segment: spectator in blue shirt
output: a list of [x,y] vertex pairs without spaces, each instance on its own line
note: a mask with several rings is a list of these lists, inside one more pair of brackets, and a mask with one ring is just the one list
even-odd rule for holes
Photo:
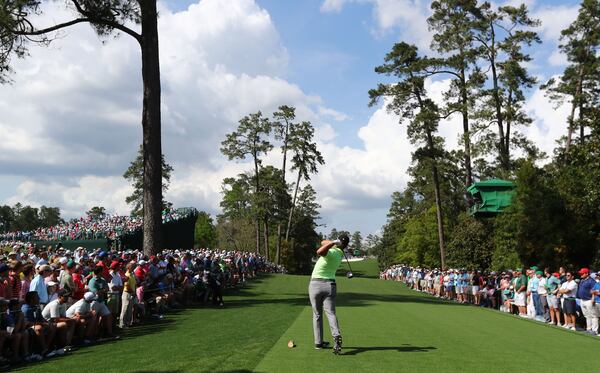
[[592,289],[596,284],[595,280],[590,277],[588,268],[583,268],[578,272],[581,278],[577,293],[577,298],[580,299],[580,303],[583,315],[586,320],[586,332],[590,334],[596,335],[598,328],[598,316],[595,309],[595,303],[592,299]]
[[49,298],[45,281],[45,278],[52,274],[52,269],[49,265],[45,264],[38,267],[38,273],[33,279],[30,284],[29,291],[37,293],[39,303],[43,305],[47,304],[49,302]]
[[[595,319],[600,322],[599,317],[600,319],[600,281],[598,281],[598,277],[597,277],[600,273],[596,273],[595,278],[596,276],[596,281],[592,289],[592,293],[595,303],[594,301],[594,305],[595,315],[599,318]],[[600,328],[597,327],[595,330],[598,336],[599,334],[600,336]]]
[[42,315],[42,311],[39,306],[40,300],[37,292],[31,291],[25,295],[25,302],[21,309],[24,315],[25,327],[33,329],[34,335],[41,348],[41,354],[44,356],[53,356],[57,353],[50,354],[48,348],[53,341],[56,329],[54,325],[45,320]]

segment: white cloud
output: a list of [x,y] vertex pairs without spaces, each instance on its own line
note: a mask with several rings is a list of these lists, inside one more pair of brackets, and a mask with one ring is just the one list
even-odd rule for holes
[[325,211],[331,211],[339,209],[365,209],[385,207],[388,199],[393,191],[403,188],[408,180],[406,170],[411,161],[411,146],[406,136],[406,126],[399,124],[397,116],[387,113],[385,109],[379,108],[372,116],[366,125],[359,129],[358,135],[364,144],[364,149],[359,149],[339,146],[333,142],[318,144],[327,163],[312,183],[323,198],[321,202]]
[[[34,204],[54,204],[77,216],[90,207],[70,195],[80,195],[84,199],[96,195],[100,196],[113,185],[115,199],[103,198],[105,206],[124,213],[124,194],[116,192],[126,183],[120,176],[134,156],[141,139],[141,85],[139,47],[126,35],[102,43],[88,25],[80,25],[64,33],[47,48],[32,46],[29,58],[15,61],[15,84],[0,87],[0,136],[3,140],[0,144],[0,174],[26,178],[7,201],[19,200]],[[219,152],[220,142],[243,115],[260,110],[268,114],[284,103],[296,106],[299,117],[317,122],[319,107],[328,115],[344,115],[324,107],[319,97],[305,94],[301,88],[282,79],[286,72],[288,55],[268,13],[251,0],[226,1],[204,0],[184,11],[173,12],[161,4],[159,24],[160,31],[163,120],[163,151],[175,170],[171,190],[167,196],[177,203],[212,208],[225,170],[230,169],[236,174],[238,166],[224,167],[225,160]],[[44,13],[35,23],[46,25],[71,17],[69,11],[46,1],[42,6]],[[58,193],[61,189],[68,190],[70,194]],[[94,183],[87,182],[94,176]]]
[[335,110],[330,108],[322,107],[321,105],[318,110],[319,115],[332,118],[336,121],[340,122],[341,121],[345,121],[349,119],[350,119],[350,117],[344,113]]
[[537,88],[527,101],[524,108],[535,121],[523,131],[527,138],[531,140],[543,151],[548,155],[551,156],[558,140],[567,133],[567,119],[569,115],[570,106],[567,102],[557,106],[556,104],[551,102],[545,95],[545,91]]
[[347,0],[325,0],[322,4],[320,8],[321,12],[340,12],[343,8]]
[[430,8],[430,1],[420,0],[325,0],[322,4],[320,8],[322,12],[333,12],[337,13],[341,12],[344,6],[350,3],[371,4],[373,8],[372,16],[376,24],[374,31],[375,35],[379,36],[387,34],[393,31],[398,31],[400,35],[400,39],[409,41],[417,45],[420,49],[429,50],[432,38],[432,35],[428,28],[426,20],[431,13]]
[[540,31],[544,40],[547,41],[551,41],[557,43],[561,35],[561,31],[569,26],[577,17],[579,6],[577,5],[569,6],[562,5],[558,6],[545,6],[535,9],[532,13],[532,17],[535,18],[540,19],[541,23]]
[[80,178],[73,183],[63,180],[56,180],[47,182],[32,180],[23,181],[18,187],[16,195],[8,199],[6,203],[13,204],[20,202],[24,204],[39,205],[60,206],[63,216],[80,216],[93,206],[106,206],[109,213],[127,214],[130,210],[125,203],[125,197],[131,193],[131,188],[122,177],[101,177],[88,175]]
[[[194,206],[214,212],[218,211],[221,179],[248,170],[248,164],[229,162],[219,153],[220,142],[242,116],[260,110],[267,115],[283,104],[295,105],[299,120],[311,120],[316,126],[315,138],[327,162],[311,182],[317,191],[323,208],[325,223],[334,218],[353,222],[357,228],[366,223],[360,217],[381,214],[382,222],[392,191],[403,189],[409,178],[407,172],[414,148],[406,138],[406,125],[398,123],[398,118],[379,107],[358,131],[359,144],[354,147],[339,145],[337,128],[330,123],[348,121],[348,114],[327,107],[320,97],[306,94],[301,87],[286,80],[288,54],[268,13],[251,0],[224,1],[204,0],[184,11],[174,12],[162,6],[160,22],[163,99],[163,151],[175,170],[166,198],[178,206]],[[78,216],[94,205],[105,205],[111,212],[125,213],[128,209],[123,200],[131,189],[120,175],[134,156],[141,139],[141,87],[139,50],[127,35],[102,44],[90,28],[82,24],[47,48],[32,47],[30,57],[15,63],[15,85],[0,87],[0,175],[24,180],[6,201],[61,206],[66,216]],[[430,36],[425,23],[430,2],[417,0],[326,0],[320,9],[325,12],[341,11],[346,2],[363,2],[373,4],[373,15],[380,33],[398,32],[403,38],[428,48]],[[540,91],[535,91],[527,103],[527,109],[537,121],[526,133],[545,151],[551,152],[555,140],[565,133],[565,108],[555,111]],[[439,131],[449,148],[456,148],[461,130],[460,116],[454,116],[440,123]],[[427,81],[427,90],[439,102],[450,81]],[[66,14],[49,2],[44,2],[45,23],[65,18]],[[280,165],[280,152],[276,150],[267,156],[266,164]],[[553,12],[547,10],[543,15],[552,23]],[[550,27],[543,34],[551,37],[557,33]]]

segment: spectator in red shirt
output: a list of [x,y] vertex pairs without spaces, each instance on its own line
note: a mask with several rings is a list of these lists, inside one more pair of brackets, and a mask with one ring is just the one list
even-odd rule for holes
[[111,277],[110,275],[109,266],[110,265],[108,256],[106,252],[102,251],[98,254],[98,258],[100,258],[100,262],[96,263],[96,267],[102,267],[102,276],[106,281],[110,281]]
[[10,299],[19,299],[20,294],[21,290],[21,283],[20,274],[22,271],[22,264],[18,261],[14,260],[9,267],[8,283],[9,291],[7,292]]
[[72,274],[72,278],[75,285],[75,289],[72,293],[71,296],[74,300],[78,300],[82,299],[84,294],[85,294],[85,288],[84,279],[82,275],[82,269],[81,265],[76,265],[74,272]]
[[0,298],[2,298],[7,299],[9,294],[7,294],[8,286],[8,276],[9,268],[7,264],[5,263],[0,263]]

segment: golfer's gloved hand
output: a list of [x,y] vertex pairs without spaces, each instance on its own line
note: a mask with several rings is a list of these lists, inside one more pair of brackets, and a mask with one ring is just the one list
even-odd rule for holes
[[337,246],[341,247],[342,244],[340,240],[338,239],[331,242],[333,243],[333,244]]

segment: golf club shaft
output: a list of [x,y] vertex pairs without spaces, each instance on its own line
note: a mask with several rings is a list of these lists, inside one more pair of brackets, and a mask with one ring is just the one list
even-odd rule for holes
[[344,256],[348,265],[350,272],[353,272],[351,268],[349,260],[346,254],[346,253],[345,249],[342,249],[342,250],[344,254]]

